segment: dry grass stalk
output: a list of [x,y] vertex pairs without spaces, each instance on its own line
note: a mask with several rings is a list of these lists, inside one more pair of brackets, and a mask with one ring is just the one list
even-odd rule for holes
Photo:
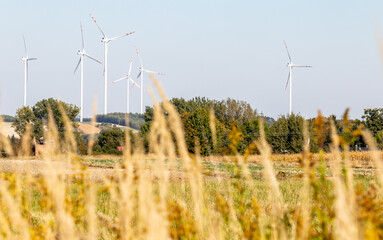
[[372,160],[372,161],[377,173],[376,174],[377,179],[380,186],[380,189],[382,189],[383,183],[383,166],[382,159],[380,156],[379,151],[376,145],[375,141],[373,137],[369,131],[363,130],[362,132],[363,138],[365,142],[369,147],[369,152],[368,152]]
[[257,143],[257,147],[261,153],[261,162],[264,168],[263,173],[265,179],[267,183],[270,188],[269,196],[272,206],[272,224],[274,239],[287,239],[286,231],[285,227],[281,221],[280,215],[282,217],[285,211],[285,207],[282,195],[280,191],[279,186],[272,164],[270,160],[271,150],[270,146],[268,145],[266,141],[263,122],[262,118],[259,125],[260,127],[260,138]]
[[[93,153],[93,148],[95,141],[95,132],[94,134],[93,130],[89,136],[88,141],[88,150],[87,148],[88,155],[92,155]],[[93,106],[92,111],[93,112],[91,120],[91,126],[94,127],[96,126],[96,122],[97,106],[97,102],[96,97],[93,102]]]
[[58,131],[55,124],[52,112],[50,108],[48,108],[48,129],[45,135],[46,135],[45,141],[47,142],[47,154],[44,154],[44,158],[47,163],[47,170],[43,174],[47,184],[47,190],[50,198],[54,207],[55,220],[57,221],[55,225],[56,236],[60,238],[67,239],[76,239],[75,228],[72,216],[66,211],[65,203],[66,195],[65,197],[66,187],[62,177],[53,166],[52,160],[57,158],[58,156],[62,156],[61,150],[59,142],[59,136]]
[[194,209],[195,218],[200,221],[196,221],[196,225],[199,233],[203,236],[204,228],[208,225],[204,223],[206,219],[202,211],[207,208],[204,205],[203,197],[204,193],[204,189],[201,183],[201,170],[199,165],[195,161],[193,162],[189,155],[186,145],[184,132],[182,123],[179,115],[175,107],[171,104],[167,98],[165,93],[160,85],[152,74],[150,76],[158,91],[160,95],[163,100],[163,105],[164,109],[168,114],[168,121],[172,124],[169,124],[170,129],[174,135],[176,141],[177,149],[187,175],[187,178],[190,184],[192,197],[194,205],[193,211]]
[[339,138],[336,132],[335,126],[333,121],[331,121],[331,136],[332,142],[331,151],[333,154],[333,161],[330,161],[330,165],[333,175],[333,179],[335,190],[335,210],[336,214],[335,223],[335,234],[337,239],[352,239],[357,238],[358,234],[358,228],[355,211],[354,207],[356,203],[349,204],[349,201],[347,199],[348,194],[347,189],[344,185],[342,181],[341,168],[341,155],[339,149]]
[[21,151],[20,156],[24,158],[26,157],[30,157],[31,155],[31,143],[32,125],[27,123],[26,128],[24,135],[21,138]]
[[5,153],[10,156],[14,156],[14,154],[13,149],[9,140],[5,134],[3,118],[0,115],[0,149],[4,149]]
[[[302,225],[298,233],[298,238],[303,240],[308,239],[309,235],[310,221],[311,204],[310,197],[310,174],[311,174],[309,154],[310,154],[310,144],[304,144],[303,149],[302,157],[303,169],[303,186],[301,192],[301,197],[300,202],[301,200],[302,220]],[[303,124],[303,143],[309,143],[310,139],[306,120]]]
[[213,152],[216,152],[214,151],[215,149],[217,144],[216,127],[215,123],[216,119],[213,107],[211,107],[209,113],[209,126],[211,130],[212,139],[213,143]]
[[69,157],[77,152],[77,146],[75,137],[73,133],[74,131],[72,124],[72,123],[69,119],[61,102],[59,102],[58,106],[64,123],[64,127],[65,129],[64,134],[64,138],[65,150],[70,154],[65,154]]

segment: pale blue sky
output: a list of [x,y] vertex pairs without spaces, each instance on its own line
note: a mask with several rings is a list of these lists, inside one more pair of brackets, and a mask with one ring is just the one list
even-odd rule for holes
[[[0,4],[1,41],[0,48],[0,112],[13,115],[23,102],[23,64],[20,59],[24,53],[22,35],[26,37],[30,57],[37,57],[38,61],[30,62],[27,104],[32,105],[43,98],[58,97],[67,102],[79,105],[80,97],[80,73],[72,74],[78,59],[76,53],[81,46],[79,21],[83,22],[86,51],[103,62],[103,46],[100,32],[90,18],[89,13],[93,15],[109,37],[136,30],[136,34],[111,42],[109,54],[109,81],[115,80],[127,74],[130,56],[134,56],[134,75],[138,74],[138,65],[134,45],[139,48],[145,67],[151,70],[163,72],[168,75],[159,78],[169,97],[182,97],[188,99],[198,95],[216,99],[234,98],[247,101],[265,115],[274,117],[288,113],[289,92],[284,90],[288,72],[286,65],[288,59],[282,41],[287,41],[294,63],[314,66],[312,69],[294,69],[293,102],[293,111],[307,117],[314,117],[320,108],[325,115],[334,114],[340,116],[347,107],[351,107],[351,117],[361,117],[364,108],[383,107],[383,72],[375,35],[377,30],[382,30],[383,1],[306,1],[301,0],[287,1],[238,1],[212,0],[178,1],[174,0],[148,1],[41,1],[2,0]],[[102,66],[90,61],[85,61],[84,87],[84,113],[86,117],[91,115],[93,97],[97,96],[99,114],[103,108],[103,85]],[[109,86],[109,112],[125,112],[125,82]],[[131,89],[131,111],[139,112],[139,89]],[[145,76],[147,86],[153,88],[149,78]],[[150,97],[145,95],[145,104],[151,104]]]

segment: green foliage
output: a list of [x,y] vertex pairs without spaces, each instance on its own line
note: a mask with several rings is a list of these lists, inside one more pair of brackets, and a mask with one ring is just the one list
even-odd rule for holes
[[181,119],[183,123],[185,131],[185,138],[186,142],[189,152],[194,153],[196,146],[196,141],[201,155],[211,155],[214,151],[215,148],[219,149],[222,145],[224,138],[225,127],[217,120],[215,120],[216,130],[217,144],[215,147],[213,144],[213,139],[211,130],[209,124],[210,120],[208,110],[202,108],[190,113],[189,112],[185,112],[181,115]]
[[[201,155],[207,155],[228,152],[230,142],[228,138],[229,133],[234,125],[241,133],[242,139],[238,144],[236,150],[241,154],[245,154],[257,151],[246,151],[254,148],[249,146],[259,137],[259,115],[247,102],[229,99],[219,101],[201,97],[196,97],[189,100],[181,98],[174,98],[170,100],[181,116],[184,126],[186,141],[188,150],[194,154],[196,142],[201,148]],[[331,143],[330,132],[330,122],[334,121],[337,131],[341,136],[342,145],[353,148],[366,146],[360,134],[355,134],[361,131],[361,124],[364,124],[369,130],[373,132],[379,147],[383,149],[383,109],[365,109],[364,120],[348,120],[348,110],[342,120],[337,120],[334,114],[324,118],[320,112],[317,118],[306,121],[308,126],[309,140],[307,143],[303,143],[303,124],[305,120],[302,116],[292,114],[289,116],[281,116],[275,121],[274,119],[262,116],[265,121],[265,132],[267,139],[275,153],[297,153],[301,152],[304,144],[309,144],[312,152],[318,152],[320,148],[325,151],[329,151],[329,144]],[[146,148],[148,147],[147,135],[150,130],[150,126],[153,119],[153,107],[147,107],[143,117],[146,123],[142,125],[140,134],[143,137]],[[212,138],[212,133],[209,123],[209,112],[211,108],[215,112],[215,121],[217,138],[217,144],[213,151]]]
[[94,153],[96,153],[101,154],[99,153],[108,154],[114,154],[121,155],[122,153],[123,152],[118,150],[117,147],[121,147],[125,145],[125,132],[122,130],[118,128],[113,128],[109,130],[102,131],[98,137],[97,141],[93,149]]
[[281,116],[270,128],[269,134],[267,137],[268,142],[272,145],[273,149],[274,152],[279,153],[287,153],[289,149],[288,143],[289,131],[288,121],[286,117],[285,116]]
[[[190,100],[186,100],[182,98],[174,98],[170,100],[177,110],[181,117],[185,132],[185,139],[189,152],[194,153],[197,142],[201,155],[208,155],[221,153],[227,150],[229,145],[228,136],[233,125],[244,131],[245,137],[244,142],[239,143],[239,149],[240,153],[244,153],[245,149],[259,136],[258,117],[257,111],[251,108],[250,104],[244,101],[235,100],[230,98],[221,101],[213,100],[206,98],[197,97]],[[147,143],[147,134],[150,130],[150,126],[153,119],[153,108],[147,106],[144,116],[146,123],[141,128],[141,135],[144,139],[144,143]],[[216,136],[216,144],[214,147],[212,132],[210,128],[210,118],[209,113],[212,108],[215,114],[214,120]]]
[[[20,136],[25,135],[26,127],[29,123],[32,127],[32,136],[39,140],[44,134],[44,127],[47,125],[49,108],[52,112],[52,113],[57,129],[59,133],[60,139],[64,139],[64,134],[65,128],[64,119],[61,113],[59,105],[61,105],[65,113],[71,122],[74,129],[77,130],[77,124],[73,121],[79,112],[79,108],[77,106],[70,104],[52,98],[44,99],[38,102],[31,108],[29,106],[25,106],[18,109],[16,113],[15,120],[12,125],[15,129],[16,133]],[[83,139],[80,138],[76,132],[75,135],[79,145],[83,144]]]
[[379,148],[383,149],[383,137],[382,139],[383,133],[383,108],[375,108],[373,109],[364,109],[364,114],[362,117],[363,121],[362,122],[364,125],[366,127],[371,131],[374,137],[377,142]]
[[48,118],[48,112],[50,108],[57,128],[62,138],[65,130],[65,126],[64,119],[61,113],[59,105],[61,105],[66,115],[72,123],[74,128],[77,128],[77,124],[73,121],[79,112],[79,108],[75,105],[66,103],[52,98],[44,99],[36,103],[32,108],[32,110],[37,122],[40,122],[41,126],[47,122]]
[[12,125],[14,128],[16,133],[20,136],[24,135],[25,132],[28,124],[30,124],[34,126],[33,130],[34,134],[35,137],[36,135],[39,139],[43,134],[41,125],[36,125],[37,120],[33,112],[29,106],[22,106],[24,107],[17,109],[15,120]]
[[362,117],[364,125],[373,133],[383,132],[383,108],[375,108],[373,109],[364,109],[364,114]]
[[[298,153],[302,151],[303,147],[303,126],[305,119],[299,115],[292,114],[287,117],[286,116],[282,116],[275,121],[270,128],[267,135],[267,139],[269,143],[272,147],[274,152],[279,153]],[[308,130],[311,134],[310,135],[310,139],[314,137],[312,133],[313,132],[312,125],[309,121],[308,123]],[[312,150],[317,149],[316,143],[312,141],[304,144],[310,144],[310,147]]]

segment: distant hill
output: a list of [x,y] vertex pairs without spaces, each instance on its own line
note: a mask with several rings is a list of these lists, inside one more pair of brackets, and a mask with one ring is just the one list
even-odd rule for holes
[[15,121],[15,117],[8,115],[1,115],[1,117],[2,117],[4,122],[14,122]]
[[86,135],[95,134],[99,134],[101,130],[101,129],[95,126],[93,126],[90,124],[79,123],[79,127],[78,128],[80,132]]
[[[127,115],[126,113],[121,113],[115,112],[117,113],[109,113],[105,115],[102,114],[96,115],[96,122],[101,123],[108,123],[115,124],[123,126],[126,126],[126,122],[125,122]],[[140,130],[142,125],[145,124],[144,115],[136,113],[129,113],[129,127],[136,130]],[[83,121],[86,122],[90,122],[92,118],[84,118]],[[80,119],[76,119],[77,122]]]

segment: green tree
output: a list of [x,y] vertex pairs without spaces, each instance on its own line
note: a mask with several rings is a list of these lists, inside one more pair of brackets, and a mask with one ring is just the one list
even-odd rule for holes
[[[237,127],[244,125],[242,130],[246,131],[246,141],[241,143],[240,151],[242,152],[247,146],[259,133],[258,127],[253,125],[259,122],[251,122],[258,118],[257,111],[251,107],[249,103],[229,98],[221,101],[213,100],[203,97],[196,97],[189,100],[181,98],[174,98],[170,100],[177,110],[181,117],[185,132],[186,143],[189,151],[194,153],[196,140],[200,148],[200,153],[203,155],[215,154],[228,148],[229,143],[228,140],[229,131],[233,125]],[[147,106],[144,116],[147,123],[141,127],[141,134],[147,149],[147,137],[153,118],[153,108]],[[212,108],[215,114],[216,138],[217,142],[215,147],[213,141],[212,132],[210,128],[210,124],[209,113]],[[257,130],[251,130],[254,126]]]
[[190,113],[186,112],[181,115],[181,119],[183,123],[185,131],[185,139],[189,152],[193,153],[195,152],[196,140],[200,148],[200,154],[206,156],[206,155],[217,154],[222,147],[227,138],[226,134],[227,130],[223,124],[215,118],[216,138],[216,146],[214,146],[212,132],[210,126],[210,121],[209,114],[208,110],[202,108],[194,111]]
[[41,137],[43,134],[42,130],[43,130],[41,125],[36,126],[36,122],[37,120],[33,112],[30,107],[26,106],[22,106],[24,107],[20,108],[16,111],[16,115],[15,120],[12,124],[13,128],[14,127],[15,131],[19,136],[23,136],[25,133],[27,125],[30,124],[33,128],[34,136],[36,136]]
[[364,109],[364,115],[362,116],[363,122],[363,123],[373,134],[375,133],[382,132],[383,130],[383,108],[375,108],[373,109]]
[[303,117],[302,117],[298,115],[292,114],[287,118],[288,124],[289,133],[288,136],[288,148],[289,152],[294,153],[298,153],[302,151],[303,149],[303,122],[305,121]]
[[366,128],[368,128],[372,133],[376,141],[379,148],[383,148],[383,108],[375,108],[373,109],[364,109],[364,114],[362,117],[363,121],[362,122]]
[[284,116],[280,116],[274,123],[270,128],[269,134],[267,135],[267,139],[269,143],[272,147],[274,152],[279,153],[287,153],[288,151],[288,138],[289,132],[288,121],[286,117]]
[[287,117],[282,116],[274,122],[270,129],[267,139],[272,146],[274,152],[279,153],[298,153],[302,151],[303,143],[303,126],[304,118],[298,115],[292,114]]
[[60,136],[61,141],[64,137],[65,127],[63,115],[61,113],[60,109],[60,105],[69,119],[72,123],[72,125],[75,130],[75,134],[78,145],[83,143],[79,137],[79,133],[76,133],[77,125],[74,121],[79,112],[79,108],[77,106],[70,104],[51,98],[47,99],[44,99],[36,103],[32,108],[25,106],[17,110],[16,114],[15,121],[12,125],[17,133],[21,136],[25,134],[27,124],[31,124],[32,128],[32,136],[39,140],[44,134],[44,126],[46,126],[48,119],[48,109],[51,109],[54,120]]
[[118,128],[111,128],[113,129],[102,131],[100,134],[93,149],[95,153],[115,154],[119,155],[123,152],[118,150],[118,147],[121,147],[125,145],[125,132],[122,130]]
[[[246,121],[241,125],[240,125],[239,129],[242,133],[242,135],[243,139],[238,148],[239,148],[240,153],[243,153],[246,148],[260,137],[260,132],[259,127],[260,123],[259,119],[252,119]],[[270,130],[267,124],[268,123],[264,123],[264,128],[266,136],[268,136]]]
[[61,113],[60,106],[61,105],[66,115],[72,123],[73,127],[77,129],[77,123],[74,121],[79,112],[79,108],[75,105],[66,103],[52,98],[44,99],[36,103],[32,108],[34,114],[37,121],[41,121],[42,125],[46,123],[48,119],[48,109],[52,110],[52,113],[56,126],[60,134],[63,135],[65,128],[64,119]]

